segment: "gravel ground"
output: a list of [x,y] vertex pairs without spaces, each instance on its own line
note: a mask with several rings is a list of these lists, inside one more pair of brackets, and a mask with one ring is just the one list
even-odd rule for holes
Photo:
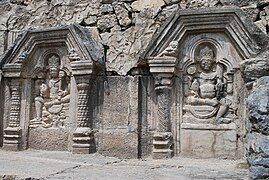
[[47,179],[52,180],[56,179],[95,180],[122,180],[142,179],[151,180],[177,180],[200,179],[248,179],[248,171],[244,160],[230,160],[208,159],[195,159],[179,157],[175,157],[167,160],[154,160],[150,158],[141,160],[133,159],[121,159],[109,157],[105,157],[98,154],[82,155],[74,155],[69,152],[28,150],[19,152],[8,152],[0,150],[0,178],[13,180],[14,179]]

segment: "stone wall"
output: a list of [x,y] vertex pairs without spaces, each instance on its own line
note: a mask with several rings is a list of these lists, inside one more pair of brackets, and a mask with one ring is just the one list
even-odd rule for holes
[[[66,1],[60,0],[50,0],[52,1],[42,0],[35,1],[29,0],[1,0],[1,4],[0,35],[1,39],[0,44],[0,55],[13,44],[17,36],[25,30],[30,29],[39,29],[43,27],[52,27],[72,24],[76,23],[88,28],[94,29],[94,33],[99,38],[106,49],[106,65],[107,71],[111,71],[121,75],[126,75],[132,68],[136,66],[139,60],[140,53],[146,48],[152,36],[169,16],[175,11],[188,8],[197,8],[233,5],[238,6],[248,13],[253,21],[259,21],[261,8],[258,5],[263,1],[248,0],[250,1],[230,0],[207,0],[203,1],[187,0],[157,0],[153,2],[148,0],[121,0],[117,1],[109,0],[93,0],[89,1],[77,0],[70,0]],[[263,29],[267,22],[257,22]]]
[[[21,137],[21,149],[69,150],[78,153],[98,152],[104,155],[125,158],[142,158],[152,156],[158,158],[179,155],[208,158],[214,157],[227,158],[242,158],[246,153],[244,149],[246,132],[245,122],[247,111],[244,99],[251,89],[253,81],[268,73],[267,61],[255,59],[258,65],[254,67],[251,57],[258,56],[266,56],[267,42],[265,34],[269,33],[267,2],[251,0],[247,1],[235,0],[119,0],[49,0],[32,1],[28,0],[2,0],[0,4],[0,36],[1,72],[5,71],[0,89],[1,94],[0,125],[0,145],[3,145],[2,139]],[[71,96],[69,103],[70,110],[68,115],[66,129],[31,129],[29,122],[37,116],[35,98],[39,96],[34,86],[38,79],[48,81],[50,65],[49,60],[42,60],[43,66],[48,66],[45,73],[29,77],[22,73],[23,85],[19,92],[13,77],[9,71],[22,62],[22,69],[32,70],[39,56],[54,46],[62,63],[66,61],[62,68],[69,78],[70,90],[67,95]],[[196,82],[200,82],[199,88],[209,80],[215,85],[215,81],[225,84],[220,91],[221,95],[198,99],[193,90]],[[19,128],[8,129],[10,121],[10,104],[14,103],[21,90],[20,122],[16,122]],[[21,54],[14,64],[7,69],[3,68],[7,57],[17,48],[22,51],[29,48],[33,53],[25,65],[23,60],[28,59],[27,54]],[[216,68],[203,74],[200,63],[203,51],[207,51],[206,57],[213,59],[222,58],[220,62],[214,64]],[[88,52],[91,63],[79,64],[81,59]],[[39,37],[44,41],[42,46],[36,46],[31,40]],[[60,38],[68,34],[67,39],[54,43],[50,37]],[[203,113],[213,108],[216,112],[208,118]],[[202,112],[201,116],[192,117],[193,109]],[[194,107],[200,103],[210,104],[205,107]],[[190,95],[194,97],[193,102],[188,104]],[[73,44],[83,48],[72,49]],[[212,27],[209,23],[215,23],[218,28]],[[64,34],[51,33],[58,30]],[[182,28],[177,31],[175,26],[181,27],[183,23]],[[46,128],[51,128],[49,123],[45,124]],[[218,25],[223,21],[227,26]],[[190,25],[195,19],[197,24]],[[188,33],[182,31],[186,28]],[[214,88],[214,94],[218,92]],[[203,122],[197,123],[197,119]],[[240,67],[242,60],[244,64]],[[244,71],[244,82],[242,75]]]

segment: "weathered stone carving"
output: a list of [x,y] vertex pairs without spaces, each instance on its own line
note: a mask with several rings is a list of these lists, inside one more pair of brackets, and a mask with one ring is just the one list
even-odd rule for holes
[[57,55],[53,55],[47,59],[48,64],[47,67],[48,70],[47,75],[48,79],[44,79],[39,88],[39,95],[35,99],[36,114],[36,118],[31,122],[33,127],[38,124],[42,123],[42,126],[46,128],[53,127],[64,127],[65,122],[68,117],[69,104],[70,98],[70,79],[67,74],[63,69],[63,65],[61,64],[60,59]]
[[249,134],[247,135],[248,147],[247,145],[248,153],[248,162],[250,166],[250,179],[269,179],[269,169],[268,165],[269,159],[269,120],[268,122],[269,114],[268,108],[269,106],[269,76],[265,76],[259,79],[258,79],[255,85],[253,90],[247,99],[249,110],[249,115],[248,120],[249,126],[248,130]]
[[172,150],[173,142],[173,135],[171,132],[171,89],[172,79],[175,69],[176,58],[167,56],[165,57],[155,57],[149,60],[150,70],[154,75],[155,79],[155,92],[157,97],[158,111],[158,115],[156,132],[154,132],[153,139],[153,158],[159,159],[160,158],[171,158],[173,155],[173,148]]
[[158,57],[167,56],[175,57],[178,49],[178,42],[176,41],[172,41],[169,45],[163,52],[158,55]]
[[216,52],[214,52],[213,48],[208,45],[202,45],[196,50],[197,52],[196,63],[189,66],[187,72],[190,82],[189,89],[189,93],[187,93],[186,102],[188,104],[183,107],[186,112],[184,119],[192,119],[194,118],[198,121],[202,121],[205,119],[215,118],[215,122],[212,122],[217,124],[224,123],[230,123],[231,119],[224,117],[228,109],[231,104],[231,100],[225,97],[227,94],[227,77],[224,77],[224,66],[217,61],[216,56]]
[[[177,11],[159,31],[153,38],[141,59],[148,60],[150,71],[154,76],[157,81],[156,71],[159,76],[168,72],[173,72],[175,77],[175,81],[172,85],[171,97],[172,101],[170,122],[172,135],[158,135],[157,127],[161,119],[156,120],[156,136],[153,136],[153,156],[158,148],[167,150],[166,146],[160,146],[169,139],[173,139],[171,148],[175,154],[196,157],[225,157],[230,158],[243,157],[245,125],[242,121],[245,117],[246,108],[243,103],[247,92],[240,70],[240,63],[245,60],[256,56],[260,52],[261,48],[265,48],[266,42],[262,41],[257,42],[255,37],[259,36],[259,39],[266,39],[264,35],[245,15],[242,11],[236,8],[224,8],[212,8],[209,12],[207,8],[198,8],[194,10],[187,10]],[[202,3],[198,6],[205,6],[214,1],[194,1]],[[175,65],[176,71],[172,70],[173,66],[170,64],[172,57],[176,59]],[[170,48],[173,41],[178,43],[178,48]],[[159,107],[158,98],[158,94],[156,90],[158,109],[163,110]],[[217,0],[215,6],[222,5]]]
[[12,79],[10,83],[9,82],[9,86],[11,94],[11,99],[10,110],[8,127],[5,129],[4,130],[4,149],[11,150],[20,150],[21,148],[21,142],[22,130],[20,126],[20,119],[21,99],[21,84],[19,79]]
[[69,57],[70,61],[79,61],[81,59],[79,55],[78,55],[76,50],[75,49],[71,49],[69,52],[68,59]]
[[73,148],[73,153],[92,153],[96,150],[94,138],[94,132],[92,129],[92,121],[90,113],[90,108],[91,108],[89,103],[90,99],[90,76],[80,76],[76,77],[77,82],[78,96],[78,103],[77,108],[78,106],[77,115],[77,128],[75,132],[73,133],[74,137],[73,138],[73,142],[74,142],[72,146]]

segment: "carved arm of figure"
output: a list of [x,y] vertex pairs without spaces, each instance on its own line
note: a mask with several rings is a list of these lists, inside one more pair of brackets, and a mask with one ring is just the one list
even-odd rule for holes
[[217,76],[216,91],[216,95],[217,99],[221,99],[222,94],[223,96],[224,90],[224,84],[225,86],[223,75],[224,71],[223,64],[222,66],[219,62],[217,65],[216,73],[217,71]]

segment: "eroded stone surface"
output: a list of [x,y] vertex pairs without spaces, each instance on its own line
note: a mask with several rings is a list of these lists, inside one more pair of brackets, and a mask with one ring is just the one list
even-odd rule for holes
[[250,165],[250,177],[253,179],[264,179],[269,178],[269,171],[268,167],[269,155],[269,131],[268,112],[269,98],[268,100],[269,88],[269,76],[264,76],[266,77],[259,78],[256,83],[253,90],[247,99],[249,108],[249,133],[247,138],[248,144],[248,162]]
[[[242,158],[245,144],[247,111],[245,99],[249,89],[255,88],[249,98],[250,120],[252,131],[247,138],[257,144],[250,146],[249,160],[253,176],[260,177],[260,172],[266,172],[267,152],[266,140],[268,127],[264,116],[267,112],[267,98],[258,99],[267,95],[267,85],[261,80],[254,82],[259,78],[268,74],[268,37],[268,2],[251,0],[246,1],[236,0],[159,0],[155,1],[143,0],[95,0],[91,1],[77,0],[65,1],[61,0],[19,1],[14,0],[0,2],[0,49],[2,56],[0,64],[0,104],[2,108],[0,119],[0,145],[9,150],[19,150],[29,148],[55,150],[68,150],[74,153],[93,153],[98,152],[108,156],[114,156],[124,158],[142,158],[150,155],[154,158],[170,158],[179,154],[198,157]],[[258,154],[264,154],[265,159],[260,160]]]

